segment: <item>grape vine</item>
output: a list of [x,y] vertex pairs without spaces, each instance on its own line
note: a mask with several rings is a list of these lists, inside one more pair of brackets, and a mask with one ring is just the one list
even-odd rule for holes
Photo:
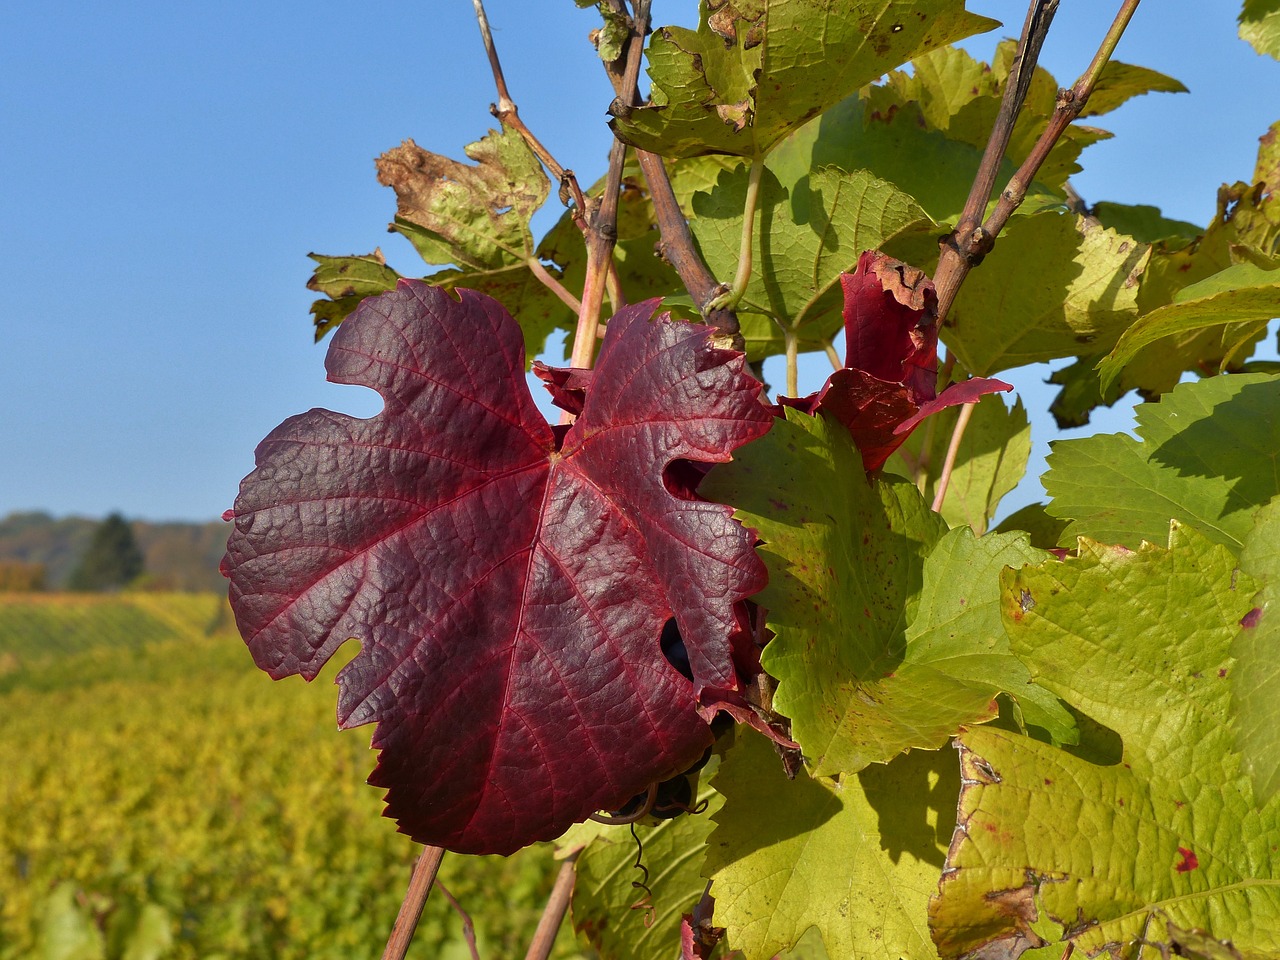
[[[528,956],[544,958],[567,909],[579,934],[602,958],[823,956],[868,958],[1280,956],[1280,690],[1276,620],[1280,372],[1252,356],[1280,308],[1280,122],[1265,133],[1251,180],[1222,187],[1217,218],[1205,228],[1168,219],[1152,208],[1082,200],[1069,179],[1103,130],[1080,124],[1142,94],[1182,90],[1177,80],[1111,57],[1139,2],[1122,0],[1075,83],[1063,88],[1036,63],[1058,0],[1031,0],[1022,32],[983,64],[953,44],[997,26],[953,0],[703,0],[697,28],[651,27],[647,0],[575,0],[599,16],[592,38],[613,92],[608,175],[585,190],[520,119],[481,0],[473,0],[497,93],[492,130],[457,162],[407,141],[378,158],[378,177],[398,198],[393,226],[436,271],[404,278],[380,254],[314,257],[316,339],[330,335],[329,379],[377,389],[385,410],[369,421],[318,410],[289,419],[264,440],[228,519],[235,521],[223,567],[241,634],[264,671],[313,678],[349,637],[362,649],[339,675],[341,726],[375,723],[376,784],[400,830],[426,846],[385,956],[403,956],[443,853],[504,853],[549,840],[565,864]],[[1024,406],[995,375],[1033,362],[1062,361],[1052,413],[1066,426],[1139,389],[1138,433],[1058,442],[1043,480],[1049,499],[997,522],[999,503],[1025,473],[1030,430]],[[1280,58],[1275,16],[1245,3],[1240,34],[1260,51]],[[799,355],[824,352],[834,371],[816,392],[799,396]],[[567,367],[533,361],[556,328],[573,334]],[[539,242],[529,223],[554,190],[567,211]],[[525,385],[530,368],[562,413],[549,425]],[[766,358],[783,358],[786,385],[773,393],[760,373]],[[643,909],[636,909],[633,830],[642,842]]]

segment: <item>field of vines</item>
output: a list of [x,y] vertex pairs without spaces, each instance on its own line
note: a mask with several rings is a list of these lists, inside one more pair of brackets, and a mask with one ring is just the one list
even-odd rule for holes
[[[254,667],[216,596],[127,594],[105,597],[0,595],[0,855],[0,960],[159,960],[163,958],[356,958],[376,956],[397,911],[417,848],[380,816],[380,792],[361,783],[372,764],[366,730],[335,731],[333,665],[310,687],[295,679],[275,685]],[[513,858],[454,858],[442,874],[443,884],[472,916],[482,957],[521,956],[555,875],[548,851],[540,846]],[[442,897],[431,898],[410,957],[469,958],[460,918]],[[580,955],[566,924],[555,956]]]

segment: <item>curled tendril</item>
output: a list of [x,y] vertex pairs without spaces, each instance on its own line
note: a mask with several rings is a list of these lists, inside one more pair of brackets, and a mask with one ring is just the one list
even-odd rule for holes
[[589,820],[609,825],[620,825],[633,824],[649,815],[656,801],[658,786],[656,782],[649,786],[645,801],[638,810],[630,814],[621,815],[593,813],[589,815]]
[[649,871],[642,861],[643,851],[643,844],[636,832],[633,822],[630,827],[631,835],[636,844],[637,850],[636,860],[633,866],[642,873],[642,879],[638,881],[632,881],[633,888],[644,891],[644,896],[638,901],[630,906],[632,910],[645,910],[644,927],[650,928],[656,920],[656,908],[652,901],[652,890],[648,885]]

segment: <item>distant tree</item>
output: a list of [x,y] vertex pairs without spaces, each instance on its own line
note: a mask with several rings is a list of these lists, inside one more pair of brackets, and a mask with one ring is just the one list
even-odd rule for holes
[[131,527],[119,513],[112,513],[97,527],[88,548],[68,580],[68,589],[78,591],[106,591],[126,586],[142,574],[145,566],[143,556],[135,540]]
[[8,560],[0,560],[0,592],[30,592],[46,590],[46,570],[43,564]]

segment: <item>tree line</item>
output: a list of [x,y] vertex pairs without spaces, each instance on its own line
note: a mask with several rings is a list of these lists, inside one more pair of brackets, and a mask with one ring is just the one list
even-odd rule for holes
[[0,518],[0,592],[25,592],[47,590],[107,591],[127,588],[188,591],[222,591],[225,587],[217,566],[225,545],[226,531],[223,523],[152,522],[128,519],[116,512],[101,520],[79,517],[56,518],[44,512],[24,512]]

